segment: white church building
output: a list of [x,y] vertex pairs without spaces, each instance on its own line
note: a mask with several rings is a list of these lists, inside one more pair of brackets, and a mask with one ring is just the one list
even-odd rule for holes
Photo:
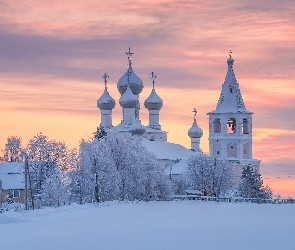
[[230,53],[230,57],[227,59],[228,68],[224,83],[223,82],[221,93],[215,110],[207,114],[209,117],[209,138],[210,156],[218,158],[226,159],[233,162],[240,170],[243,166],[250,165],[259,171],[260,161],[252,158],[252,118],[253,112],[248,111],[245,106],[241,93],[240,88],[235,76],[233,68],[234,61]]
[[[160,122],[160,111],[163,106],[163,101],[156,92],[155,85],[156,76],[153,72],[151,73],[152,87],[151,93],[144,103],[144,107],[149,111],[149,124],[145,126],[141,124],[140,117],[140,104],[139,99],[144,87],[142,80],[137,76],[132,67],[132,53],[129,48],[127,53],[128,59],[128,69],[118,81],[117,88],[121,95],[119,102],[122,109],[122,121],[117,125],[112,125],[112,111],[117,103],[110,95],[107,88],[107,74],[103,74],[104,82],[104,90],[102,95],[97,101],[97,106],[100,110],[101,114],[101,121],[100,125],[109,130],[115,130],[122,133],[130,133],[135,137],[141,139],[143,144],[151,151],[155,153],[159,161],[171,178],[176,178],[181,174],[185,167],[185,162],[192,154],[202,154],[200,147],[200,140],[203,134],[202,130],[198,125],[196,119],[196,109],[194,109],[194,117],[192,126],[188,131],[188,135],[191,139],[191,149],[188,149],[178,144],[171,143],[167,141],[167,132],[162,130]],[[209,117],[209,128],[210,156],[225,159],[232,161],[238,169],[250,164],[254,167],[259,169],[260,160],[252,159],[252,113],[246,110],[233,69],[234,60],[230,57],[227,61],[228,65],[227,75],[223,84],[221,94],[215,110],[208,113]]]

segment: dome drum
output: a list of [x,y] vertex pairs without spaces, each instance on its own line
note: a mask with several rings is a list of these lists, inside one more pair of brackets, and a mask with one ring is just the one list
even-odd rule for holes
[[145,128],[140,122],[137,118],[134,123],[131,125],[129,130],[132,135],[143,135],[145,132]]

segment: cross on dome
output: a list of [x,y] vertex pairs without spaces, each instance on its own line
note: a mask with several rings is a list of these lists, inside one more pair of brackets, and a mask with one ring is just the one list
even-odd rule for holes
[[107,90],[107,85],[106,87],[107,82],[107,78],[109,78],[109,77],[105,72],[103,76],[102,75],[103,80],[104,78],[105,90]]
[[230,49],[229,54],[230,59],[232,57],[231,53],[232,55],[232,51]]
[[152,72],[149,78],[152,80],[152,89],[154,89],[154,87],[156,76],[154,73],[155,72]]
[[130,46],[128,52],[126,52],[127,57],[128,55],[129,67],[131,66],[132,55],[134,55],[134,52],[131,52]]
[[194,114],[194,120],[196,117],[197,111],[195,107],[193,111],[192,111]]

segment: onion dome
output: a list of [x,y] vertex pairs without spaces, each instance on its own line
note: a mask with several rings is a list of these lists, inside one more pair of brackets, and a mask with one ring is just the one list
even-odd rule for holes
[[148,98],[145,100],[144,105],[148,110],[160,110],[163,106],[163,101],[157,94],[154,87],[156,75],[155,76],[153,71],[151,74],[151,77],[153,86],[152,91]]
[[97,101],[97,107],[101,110],[112,110],[115,106],[115,100],[109,95],[106,84],[107,82],[107,78],[109,77],[106,73],[102,76],[104,79],[105,87],[104,91],[102,95]]
[[191,138],[201,138],[203,135],[203,130],[197,125],[196,118],[196,114],[197,112],[195,108],[194,110],[194,121],[191,128],[188,131],[188,136]]
[[120,98],[119,102],[121,106],[121,107],[126,108],[135,108],[137,104],[138,100],[137,96],[133,94],[129,86],[127,86],[127,90],[125,92]]
[[145,100],[144,105],[148,110],[160,110],[163,106],[163,100],[159,97],[155,91],[155,89],[152,89],[152,91],[149,97]]
[[139,119],[137,117],[136,119],[132,125],[131,125],[129,130],[132,135],[143,135],[145,132],[145,127],[141,124]]
[[135,74],[132,68],[132,65],[131,58],[134,53],[131,52],[129,46],[129,52],[126,52],[127,56],[128,56],[129,68],[128,68],[126,73],[120,78],[117,84],[118,91],[119,91],[121,95],[123,95],[127,89],[127,86],[131,86],[130,87],[134,95],[139,95],[142,91],[144,87],[143,84],[142,80]]
[[229,56],[231,56],[227,59],[228,69],[231,70],[232,70],[234,62],[234,60],[231,55],[232,51],[231,53],[231,49],[230,52]]
[[101,110],[112,110],[115,106],[115,100],[111,97],[106,89],[105,89],[102,95],[97,101],[97,107]]
[[119,91],[122,96],[125,92],[127,88],[128,84],[128,74],[129,76],[129,85],[134,95],[139,95],[142,91],[144,87],[143,84],[142,80],[135,74],[131,66],[131,62],[129,63],[129,67],[127,71],[119,80],[117,84],[118,91]]

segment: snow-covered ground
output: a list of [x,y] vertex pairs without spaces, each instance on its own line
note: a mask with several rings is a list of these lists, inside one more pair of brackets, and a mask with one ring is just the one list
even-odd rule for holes
[[238,204],[192,201],[172,201],[174,202],[106,203],[99,205],[74,205],[57,208],[48,208],[32,211],[13,212],[11,211],[0,214],[0,250],[26,249],[31,250],[91,250],[98,249],[109,250],[118,249],[135,250],[212,249],[269,249],[295,249],[295,205],[287,204],[252,204],[242,203]]

